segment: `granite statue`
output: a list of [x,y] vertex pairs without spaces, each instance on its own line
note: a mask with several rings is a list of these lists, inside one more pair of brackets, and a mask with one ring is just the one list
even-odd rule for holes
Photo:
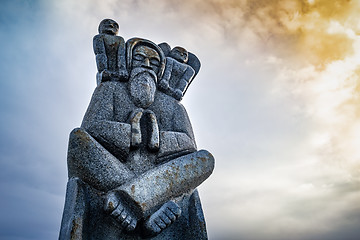
[[[101,22],[99,28],[100,34],[94,37],[94,47],[98,69],[96,87],[80,128],[76,128],[70,133],[67,162],[68,166],[68,180],[64,210],[59,239],[198,239],[207,239],[206,227],[198,192],[196,188],[211,175],[214,167],[214,157],[207,150],[197,150],[193,132],[188,115],[180,101],[195,73],[194,67],[198,72],[200,64],[195,56],[192,61],[194,68],[189,65],[184,66],[188,54],[185,49],[178,47],[167,57],[168,52],[164,51],[164,45],[158,45],[146,39],[133,38],[122,44],[120,38],[115,38],[118,26],[114,20],[106,19]],[[161,81],[167,81],[172,89],[160,87]],[[177,90],[182,92],[177,95],[173,93]],[[117,44],[109,44],[110,40]],[[181,86],[181,80],[186,82]],[[187,70],[192,73],[185,74]]]

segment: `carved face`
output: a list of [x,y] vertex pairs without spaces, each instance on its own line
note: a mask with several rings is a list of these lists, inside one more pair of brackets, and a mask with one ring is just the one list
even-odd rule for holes
[[133,51],[132,62],[132,68],[141,67],[152,70],[156,75],[159,71],[160,67],[160,57],[158,53],[153,49],[147,46],[141,45],[136,47]]
[[128,86],[130,95],[134,103],[137,107],[146,108],[150,106],[154,101],[156,91],[156,87],[157,77],[161,67],[160,60],[160,55],[155,49],[145,45],[139,45],[135,46],[132,52],[131,67],[130,77]]
[[110,19],[105,19],[101,21],[99,25],[99,33],[107,34],[112,35],[117,35],[119,30],[119,26],[114,20]]
[[188,54],[187,50],[183,49],[185,48],[180,47],[176,47],[172,49],[170,53],[170,57],[171,57],[182,63],[187,63],[188,59]]

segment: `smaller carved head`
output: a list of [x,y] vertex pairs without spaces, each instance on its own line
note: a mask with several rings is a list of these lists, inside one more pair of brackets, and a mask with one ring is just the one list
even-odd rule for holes
[[170,52],[169,56],[172,58],[173,58],[182,63],[187,63],[188,59],[188,51],[185,49],[181,47],[177,46],[178,47],[174,47]]
[[119,25],[114,20],[110,19],[105,19],[101,21],[98,28],[99,33],[107,34],[112,35],[117,35],[119,30]]

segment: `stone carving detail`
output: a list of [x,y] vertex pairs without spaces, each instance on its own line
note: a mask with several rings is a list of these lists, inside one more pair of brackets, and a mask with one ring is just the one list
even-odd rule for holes
[[96,56],[97,70],[98,68],[97,79],[97,83],[98,83],[112,79],[119,79],[117,80],[127,79],[128,75],[126,67],[125,50],[125,42],[123,38],[117,35],[119,30],[119,25],[114,20],[110,19],[105,19],[100,22],[98,30],[99,34],[93,37],[93,44],[94,52]]
[[179,47],[172,49],[166,44],[157,45],[147,39],[133,38],[125,43],[121,37],[116,36],[119,26],[114,20],[106,19],[99,24],[99,35],[94,36],[94,48],[98,68],[96,88],[80,128],[74,129],[70,134],[68,153],[68,172],[69,178],[59,239],[197,239],[207,239],[206,227],[201,205],[196,187],[209,177],[214,167],[214,158],[207,150],[197,150],[193,131],[187,114],[180,102],[188,86],[200,68],[200,63],[196,56]]
[[159,84],[159,89],[170,96],[171,96],[180,101],[183,97],[188,87],[199,70],[200,66],[200,62],[194,54],[190,53],[185,49],[181,47],[177,46],[172,49],[167,43],[158,44],[166,55],[166,66],[164,74]]

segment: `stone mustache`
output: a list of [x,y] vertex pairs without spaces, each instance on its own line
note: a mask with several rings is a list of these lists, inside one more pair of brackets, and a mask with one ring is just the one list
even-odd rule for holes
[[168,44],[164,43],[158,45],[146,39],[132,38],[125,43],[123,37],[117,36],[119,25],[111,19],[104,19],[99,26],[99,34],[94,37],[93,42],[98,72],[96,77],[97,85],[80,128],[74,129],[70,134],[67,163],[69,177],[59,239],[145,239],[207,239],[206,227],[200,201],[196,187],[209,177],[214,167],[214,158],[207,150],[197,150],[191,125],[185,109],[180,102],[190,84],[200,68],[200,63],[196,56],[180,47],[171,48]]

